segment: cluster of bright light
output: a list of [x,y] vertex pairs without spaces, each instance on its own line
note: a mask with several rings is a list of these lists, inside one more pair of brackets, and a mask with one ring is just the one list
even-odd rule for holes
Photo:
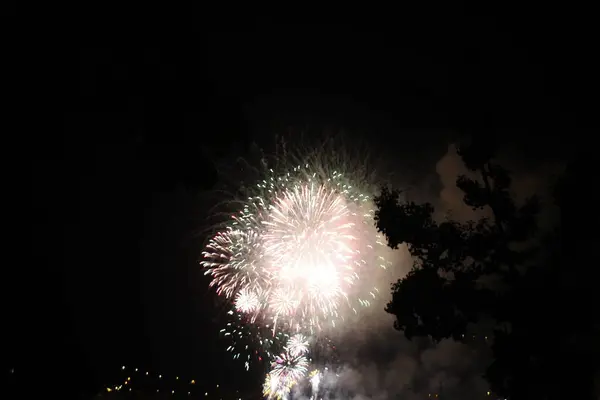
[[256,291],[252,291],[247,288],[242,288],[237,294],[235,300],[235,305],[237,310],[243,313],[249,313],[247,314],[255,313],[259,309],[261,305],[260,296],[260,292]]
[[272,365],[272,369],[270,375],[287,381],[296,383],[304,377],[308,368],[308,359],[302,354],[292,354],[288,352],[285,352],[278,356],[277,356],[275,361]]
[[245,369],[249,370],[252,364],[263,362],[263,356],[266,360],[270,360],[281,348],[281,344],[286,343],[290,336],[285,332],[280,330],[273,333],[269,325],[248,323],[245,314],[241,314],[231,310],[226,314],[231,318],[219,332],[224,338],[229,339],[230,343],[225,349],[232,354],[233,359],[243,361]]
[[[209,397],[206,385],[196,385],[196,379],[182,379],[178,376],[172,377],[168,377],[158,373],[142,370],[138,368],[129,368],[122,365],[121,370],[126,376],[121,379],[117,384],[110,385],[105,387],[106,393],[117,392],[133,392],[139,390],[139,384],[136,388],[136,382],[141,380],[147,384],[149,377],[153,383],[154,381],[156,386],[162,387],[153,389],[157,393],[167,393],[173,395],[179,393],[183,393],[189,396],[198,391],[193,389],[198,389],[204,391],[204,397]],[[220,393],[220,384],[213,385],[211,396],[222,398],[224,393]],[[196,386],[203,386],[199,388]]]
[[268,372],[263,385],[263,394],[266,398],[271,399],[276,399],[278,400],[287,399],[289,393],[290,393],[293,383],[290,381],[286,381],[279,378],[275,376]]
[[[333,324],[348,311],[356,313],[356,307],[369,305],[369,301],[361,297],[362,293],[375,297],[377,289],[373,287],[361,292],[356,286],[358,279],[368,274],[374,264],[386,268],[385,259],[378,255],[374,245],[386,247],[373,226],[373,211],[369,197],[354,189],[350,182],[336,171],[327,177],[310,171],[308,163],[304,168],[298,167],[291,172],[279,177],[273,176],[257,185],[258,196],[249,197],[241,211],[231,219],[231,224],[211,239],[203,253],[202,265],[212,277],[211,285],[216,287],[217,293],[233,299],[237,311],[248,314],[253,322],[259,320],[272,325],[274,330],[283,324],[292,330],[318,330],[326,320]],[[341,305],[346,306],[344,311],[340,310]]]
[[305,377],[308,370],[309,362],[306,356],[308,352],[308,341],[303,335],[298,334],[293,336],[288,340],[283,353],[275,357],[271,365],[272,369],[267,375],[263,388],[263,394],[269,398],[286,398],[291,388]]
[[309,379],[311,384],[312,394],[311,399],[313,399],[317,397],[319,391],[319,387],[321,380],[322,375],[320,371],[318,370],[313,370],[309,375]]
[[266,227],[264,235],[265,266],[276,287],[269,304],[270,310],[276,317],[297,318],[311,326],[319,325],[319,319],[334,316],[340,303],[348,298],[348,290],[358,276],[356,261],[361,257],[357,246],[356,226],[362,222],[350,203],[336,189],[310,182],[302,184],[282,192],[274,199],[269,216],[264,223]]
[[[376,298],[377,270],[386,268],[389,264],[381,254],[386,251],[385,240],[377,233],[374,223],[374,211],[371,198],[359,188],[364,181],[357,170],[350,170],[348,177],[333,169],[322,154],[320,160],[309,162],[277,176],[272,170],[252,189],[246,190],[247,196],[239,210],[209,242],[205,249],[201,263],[217,292],[232,302],[238,319],[223,329],[223,334],[231,336],[232,344],[227,348],[237,358],[245,359],[246,370],[250,367],[252,352],[247,343],[259,343],[272,363],[262,390],[267,397],[286,398],[294,385],[305,378],[309,367],[307,355],[310,345],[306,335],[319,335],[326,326],[335,327],[336,323],[358,313],[358,308],[371,305],[369,298]],[[318,388],[318,377],[312,376],[310,382]],[[267,328],[270,336],[265,335],[263,328]],[[260,362],[262,356],[255,352]]]
[[293,356],[306,354],[309,350],[309,341],[304,335],[300,334],[295,334],[289,339],[285,349],[288,352]]

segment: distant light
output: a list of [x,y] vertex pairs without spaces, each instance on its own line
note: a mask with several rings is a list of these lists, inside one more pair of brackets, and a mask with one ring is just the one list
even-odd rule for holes
[[125,370],[126,367],[124,366],[122,366],[122,370]]
[[490,391],[487,391],[487,395],[489,396],[490,395]]
[[176,377],[176,380],[180,379],[178,378],[180,377]]
[[107,392],[111,392],[113,390],[111,388],[107,387],[106,390]]
[[208,394],[209,393],[205,392],[205,396],[208,396]]
[[172,394],[174,394],[174,390],[172,390]]
[[135,372],[138,372],[138,368],[135,368]]
[[162,375],[157,376],[159,377],[160,380],[162,377]]
[[146,372],[146,375],[149,375],[149,372]]
[[192,379],[191,382],[191,384],[195,384],[195,380]]
[[132,379],[129,377],[128,376],[127,381],[130,381]]

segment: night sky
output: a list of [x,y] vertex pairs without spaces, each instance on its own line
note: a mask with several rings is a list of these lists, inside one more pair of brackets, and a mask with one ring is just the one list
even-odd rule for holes
[[[199,10],[156,13],[154,19],[132,13],[87,23],[84,18],[53,40],[48,76],[53,122],[29,137],[33,211],[28,268],[17,269],[11,311],[9,363],[43,387],[67,385],[69,394],[90,392],[104,384],[121,365],[135,365],[174,374],[202,375],[216,382],[238,368],[229,361],[217,339],[219,312],[197,263],[212,191],[218,184],[218,166],[247,155],[253,142],[267,148],[276,134],[312,136],[338,132],[385,150],[395,170],[410,185],[428,184],[424,192],[440,190],[435,178],[435,163],[443,156],[451,139],[462,132],[499,136],[514,158],[531,163],[562,158],[579,141],[591,136],[596,75],[586,21],[568,22],[572,13],[545,8],[541,10],[442,10],[434,15],[399,9],[391,16],[309,24],[278,18],[217,19]],[[240,386],[253,379],[240,375]]]

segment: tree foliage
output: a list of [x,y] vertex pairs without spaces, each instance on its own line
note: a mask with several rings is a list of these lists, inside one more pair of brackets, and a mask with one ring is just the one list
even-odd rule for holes
[[[464,193],[463,202],[475,210],[487,208],[493,217],[465,223],[450,220],[436,222],[432,205],[400,201],[400,193],[384,188],[376,199],[376,225],[393,249],[404,243],[415,261],[411,271],[392,286],[392,298],[385,310],[397,317],[393,325],[409,339],[418,336],[429,337],[436,342],[448,338],[461,340],[469,324],[477,322],[482,316],[493,317],[498,323],[492,347],[494,358],[485,375],[496,394],[515,399],[553,399],[575,397],[592,398],[592,371],[597,367],[585,353],[594,342],[597,351],[599,333],[598,312],[593,316],[581,311],[598,299],[594,291],[579,290],[592,278],[583,279],[582,266],[578,266],[579,273],[563,273],[566,264],[590,250],[572,238],[579,232],[575,221],[588,217],[573,197],[578,185],[572,182],[582,171],[571,169],[558,188],[556,197],[561,210],[561,227],[570,230],[558,229],[541,241],[541,252],[531,244],[523,246],[537,231],[536,218],[540,210],[540,202],[536,196],[518,205],[510,196],[511,172],[494,162],[494,145],[488,142],[473,140],[459,146],[459,153],[465,165],[476,177],[458,176],[456,184]],[[498,276],[498,285],[481,285],[483,277]],[[569,322],[568,314],[577,315],[578,320]],[[574,343],[579,340],[587,340],[588,346]]]

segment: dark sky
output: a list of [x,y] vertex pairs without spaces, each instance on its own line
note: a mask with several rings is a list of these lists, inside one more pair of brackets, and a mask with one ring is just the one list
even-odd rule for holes
[[121,364],[136,364],[162,370],[220,375],[229,368],[216,341],[215,310],[196,265],[200,240],[191,234],[202,227],[198,196],[216,185],[215,161],[222,162],[245,152],[251,142],[266,143],[275,133],[345,131],[386,147],[395,155],[397,169],[408,169],[415,180],[445,152],[448,138],[460,131],[501,135],[517,153],[529,157],[553,157],[591,130],[595,87],[590,31],[578,14],[547,10],[522,10],[517,12],[446,10],[435,15],[396,11],[394,16],[350,19],[343,24],[326,22],[312,25],[265,17],[217,23],[210,14],[186,9],[146,18],[144,14],[110,15],[91,24],[84,18],[53,43],[49,62],[52,109],[58,123],[31,137],[33,215],[31,268],[20,276],[12,315],[17,319],[12,358],[46,383],[76,377],[78,390],[100,382]]

